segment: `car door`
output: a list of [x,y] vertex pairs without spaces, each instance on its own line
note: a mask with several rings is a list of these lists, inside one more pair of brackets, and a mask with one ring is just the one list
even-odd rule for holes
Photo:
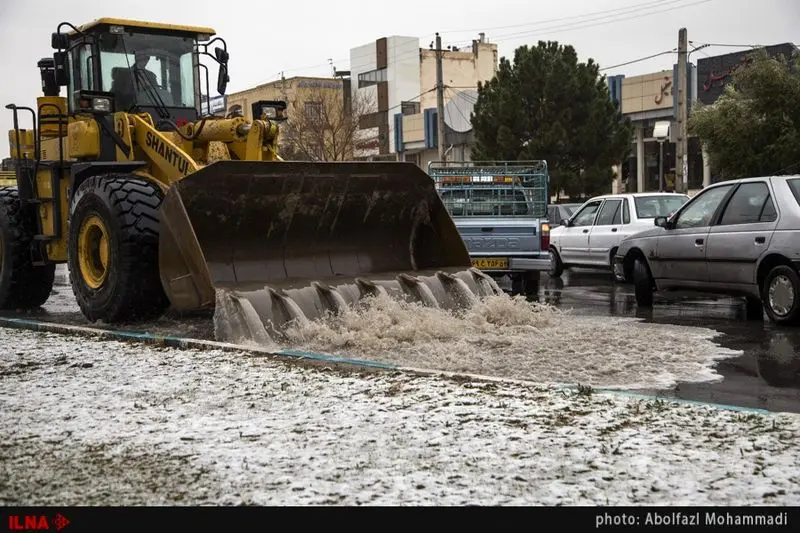
[[756,266],[758,258],[767,250],[778,220],[778,215],[767,181],[762,180],[753,182],[746,182],[739,185],[728,200],[718,221],[709,230],[706,256],[711,280],[716,283],[725,284],[751,284],[756,282]]
[[571,219],[569,225],[563,227],[563,233],[559,236],[560,246],[560,251],[562,262],[569,264],[586,264],[590,261],[589,254],[589,234],[595,219],[602,200],[593,200],[585,204]]
[[651,259],[651,271],[655,278],[665,280],[665,285],[675,282],[706,282],[708,278],[708,271],[706,263],[706,241],[712,223],[724,200],[734,186],[733,183],[704,189],[682,207],[680,211],[670,220],[667,230],[658,238],[654,255]]
[[598,212],[595,222],[590,231],[589,236],[589,250],[590,260],[592,264],[600,266],[606,266],[610,265],[610,253],[611,249],[617,246],[620,240],[620,230],[622,219],[622,198],[606,198]]

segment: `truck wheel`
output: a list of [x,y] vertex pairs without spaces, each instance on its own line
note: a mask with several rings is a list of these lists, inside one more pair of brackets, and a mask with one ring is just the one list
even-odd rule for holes
[[633,274],[633,278],[636,302],[638,307],[649,308],[653,306],[653,280],[649,270],[648,266],[643,258],[637,258],[634,264]]
[[526,272],[522,275],[524,288],[524,294],[527,296],[538,296],[540,285],[540,276],[538,270],[533,272]]
[[514,296],[526,293],[525,292],[525,283],[524,274],[520,273],[510,275],[511,281],[511,295]]
[[31,247],[36,226],[35,211],[23,211],[16,187],[0,187],[0,310],[36,309],[46,302],[51,294],[55,275],[55,263],[37,267],[32,264]]
[[549,268],[548,273],[551,277],[559,277],[563,274],[564,270],[564,266],[562,261],[557,251],[551,248],[549,251],[550,264]]
[[88,320],[112,323],[148,319],[162,314],[169,303],[160,280],[158,254],[159,224],[159,206],[164,196],[156,186],[137,176],[125,174],[110,174],[90,178],[79,186],[71,202],[69,232],[69,265],[72,288],[81,311]]
[[779,325],[796,324],[800,322],[800,278],[796,270],[787,265],[778,265],[770,270],[765,279],[761,289],[764,308],[770,320]]

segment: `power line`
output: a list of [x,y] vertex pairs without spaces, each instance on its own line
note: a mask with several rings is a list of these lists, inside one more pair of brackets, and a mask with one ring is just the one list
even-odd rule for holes
[[436,87],[431,88],[431,89],[424,91],[416,96],[412,98],[409,100],[404,100],[401,103],[386,109],[387,112],[401,107],[403,102],[413,102],[421,98],[423,95],[428,94],[435,91]]
[[[674,3],[681,2],[687,0],[669,0],[661,6],[662,8],[644,13],[618,18],[617,15],[631,13],[619,13],[612,15],[607,15],[571,24],[562,24],[553,26],[496,36],[492,41],[495,44],[509,41],[532,35],[547,35],[547,32],[558,33],[614,24],[620,22],[639,19],[667,12],[679,10],[707,3],[715,0],[700,0],[681,5],[665,6]],[[344,62],[371,56],[373,53],[366,53],[347,58],[334,59],[334,62]],[[395,61],[418,54],[420,49],[416,49],[394,57]],[[621,10],[642,9],[636,4],[625,8],[617,8],[617,11]],[[607,10],[584,15],[584,17],[607,13],[615,10]],[[472,43],[472,40],[457,41],[455,44],[466,46]],[[285,72],[295,72],[300,69],[286,69]],[[553,21],[567,19],[571,17],[564,17],[560,19],[553,19]],[[320,64],[318,68],[329,65],[329,63]],[[303,67],[304,70],[318,67]],[[646,5],[652,7],[653,1]],[[547,20],[540,23],[545,24]],[[465,32],[469,30],[461,30]]]
[[[607,15],[588,20],[581,21],[573,24],[561,24],[549,27],[545,27],[534,30],[527,30],[523,32],[516,32],[495,36],[491,41],[496,44],[532,35],[547,35],[546,32],[557,33],[607,25],[630,20],[634,20],[671,11],[683,9],[710,2],[715,0],[697,0],[688,4],[674,6],[632,16],[618,18],[614,15]],[[419,52],[415,50],[398,56],[394,60],[409,57]],[[455,45],[467,46],[472,44],[473,40],[455,41]],[[352,60],[373,55],[370,53],[353,56]],[[666,5],[687,0],[667,0]],[[627,8],[617,8],[631,10],[631,5]],[[652,1],[646,7],[652,7]],[[344,58],[336,61],[345,61]],[[642,7],[636,10],[641,11]]]
[[706,47],[708,45],[704,45],[696,46],[691,42],[693,41],[688,41],[689,45],[692,46],[692,50],[690,53],[698,52],[705,57],[707,58],[711,57],[708,54],[702,51],[702,48]]
[[[602,21],[598,20],[588,24],[583,23],[560,25],[530,31],[518,32],[496,36],[493,42],[503,42],[533,35],[542,36],[552,33],[559,33],[618,23],[631,20],[635,20],[648,17],[659,14],[683,9],[707,3],[715,0],[700,0],[688,4],[650,11],[651,12],[626,17],[618,18],[608,21]],[[608,16],[599,18],[610,18]]]
[[669,54],[677,53],[677,48],[674,49],[654,54],[622,63],[614,65],[608,67],[600,68],[599,71],[604,71],[613,69],[624,66],[630,65],[658,57]]
[[[706,46],[711,47],[727,47],[748,48],[763,48],[765,45],[741,44],[730,44],[708,43],[697,43],[697,44]],[[690,44],[695,44],[695,41],[689,41]]]
[[652,8],[654,4],[666,3],[671,4],[680,2],[685,0],[653,0],[649,1],[617,8],[569,16],[526,23],[493,27],[450,30],[439,32],[443,34],[450,33],[472,33],[482,31],[490,31],[494,30],[535,26],[543,25],[555,22],[560,22],[606,14],[624,12],[630,10],[636,10]]

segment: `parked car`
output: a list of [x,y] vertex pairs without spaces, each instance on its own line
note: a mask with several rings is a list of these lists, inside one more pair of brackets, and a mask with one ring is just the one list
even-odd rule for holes
[[614,274],[617,280],[634,283],[637,304],[641,307],[652,307],[654,291],[686,290],[746,297],[749,317],[762,318],[765,311],[771,321],[779,324],[800,323],[800,175],[750,178],[721,182],[707,187],[698,193],[671,217],[660,216],[654,220],[654,228],[623,240],[614,258]]
[[577,208],[581,206],[581,203],[566,203],[562,204],[552,204],[548,205],[548,220],[551,230],[556,227],[560,226],[563,220],[570,218]]
[[557,228],[551,229],[550,236],[550,265],[549,274],[554,277],[560,276],[564,270],[573,267],[605,268],[611,271],[613,258],[622,239],[630,235],[651,229],[655,218],[668,215],[675,211],[690,198],[685,194],[667,193],[629,193],[598,196],[590,199],[583,204]]

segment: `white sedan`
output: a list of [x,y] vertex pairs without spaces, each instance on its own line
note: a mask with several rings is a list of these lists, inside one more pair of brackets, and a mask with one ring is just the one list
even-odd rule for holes
[[689,199],[689,195],[674,193],[629,193],[604,195],[591,198],[574,211],[573,215],[565,221],[559,221],[562,225],[551,230],[550,235],[550,265],[549,274],[554,277],[560,276],[566,268],[581,267],[612,269],[614,256],[619,243],[626,237],[653,228],[655,217],[668,216],[675,212]]

